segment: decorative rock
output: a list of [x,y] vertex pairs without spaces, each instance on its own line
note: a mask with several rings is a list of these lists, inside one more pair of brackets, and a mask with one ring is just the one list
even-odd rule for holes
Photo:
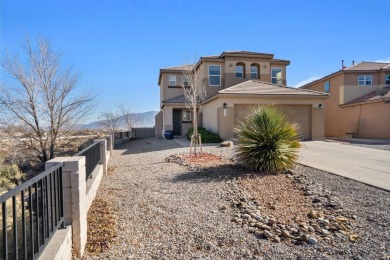
[[313,210],[314,211],[310,211],[309,216],[314,219],[317,219],[319,217],[319,213],[318,212]]
[[222,207],[221,206],[219,210],[223,211],[227,210],[227,208],[224,204]]
[[308,243],[312,245],[316,245],[317,244],[317,240],[313,237],[309,237],[307,241]]
[[299,240],[302,241],[307,242],[309,238],[306,234],[304,234],[300,236]]
[[220,143],[219,147],[232,147],[234,145],[232,141],[222,141],[224,142]]
[[282,230],[281,232],[283,237],[287,238],[291,238],[292,237],[290,233],[286,230]]
[[273,242],[278,243],[281,241],[280,237],[276,236],[272,239]]
[[273,238],[275,236],[273,234],[266,230],[264,230],[264,233],[263,233],[266,238],[269,239]]
[[274,218],[270,218],[268,221],[269,225],[270,223],[271,225],[276,223],[276,220]]
[[269,231],[272,229],[270,227],[266,225],[262,225],[261,228],[265,230]]

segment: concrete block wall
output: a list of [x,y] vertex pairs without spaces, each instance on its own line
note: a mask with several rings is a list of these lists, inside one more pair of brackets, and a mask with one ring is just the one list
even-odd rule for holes
[[103,174],[107,173],[107,167],[110,154],[112,150],[113,139],[111,135],[106,141],[106,139],[100,140],[101,163],[97,166],[92,174],[92,178],[86,181],[85,177],[86,175],[85,160],[85,156],[63,157],[57,157],[45,163],[45,168],[48,169],[60,163],[64,163],[63,170],[63,182],[64,204],[64,221],[66,228],[57,230],[41,255],[41,259],[71,259],[72,244],[78,258],[82,258],[87,240],[87,213],[97,193]]

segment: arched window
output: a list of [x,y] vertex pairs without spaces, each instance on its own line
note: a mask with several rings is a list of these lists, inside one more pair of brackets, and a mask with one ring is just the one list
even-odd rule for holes
[[252,65],[251,63],[250,72],[250,78],[253,79],[259,79],[260,74],[259,71],[260,73],[260,68],[259,64],[253,63]]
[[245,64],[241,62],[240,62],[236,64],[236,78],[245,78]]

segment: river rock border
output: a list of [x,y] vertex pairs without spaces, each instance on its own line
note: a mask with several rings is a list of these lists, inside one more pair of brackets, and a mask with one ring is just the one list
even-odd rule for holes
[[[252,198],[248,191],[244,191],[238,183],[239,177],[235,177],[231,180],[226,180],[226,200],[230,205],[233,210],[232,223],[241,226],[260,239],[266,239],[276,243],[283,242],[298,245],[308,244],[315,245],[321,241],[325,241],[331,243],[335,240],[344,240],[355,241],[359,236],[353,232],[353,227],[357,216],[351,214],[344,208],[341,200],[321,185],[300,174],[293,170],[287,170],[286,175],[293,183],[295,187],[301,191],[304,196],[310,198],[315,209],[308,212],[309,222],[296,221],[295,218],[286,223],[274,216],[264,214],[262,211],[264,203]],[[166,162],[176,163],[186,167],[191,171],[202,173],[208,169],[197,164],[191,164],[186,161],[182,154],[174,154],[165,159]],[[222,206],[219,210],[224,212],[228,212],[227,206]]]

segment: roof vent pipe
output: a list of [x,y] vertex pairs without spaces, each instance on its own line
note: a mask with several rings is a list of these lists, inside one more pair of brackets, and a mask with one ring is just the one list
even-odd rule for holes
[[355,65],[355,61],[353,59],[352,61],[352,65]]
[[342,65],[342,69],[346,68],[345,67],[344,64],[344,60],[341,60]]

